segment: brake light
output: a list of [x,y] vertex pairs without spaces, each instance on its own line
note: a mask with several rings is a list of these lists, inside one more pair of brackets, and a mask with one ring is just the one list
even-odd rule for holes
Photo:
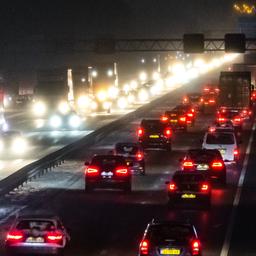
[[239,154],[239,153],[238,149],[234,149],[234,153],[233,151],[234,155],[234,156],[238,156]]
[[142,240],[140,244],[140,254],[143,255],[148,255],[149,251],[149,241],[147,240]]
[[241,118],[239,117],[235,117],[234,120],[234,122],[239,123],[241,122]]
[[62,233],[57,231],[53,232],[48,232],[48,233],[46,237],[47,242],[50,243],[58,243],[62,241],[63,237]]
[[118,167],[115,172],[117,176],[127,176],[128,174],[128,169],[124,167]]
[[209,91],[209,88],[204,88],[204,91],[207,92]]
[[95,166],[89,166],[86,170],[86,175],[89,176],[97,176],[99,173],[99,169]]
[[210,99],[209,102],[211,103],[215,103],[215,100],[214,99]]
[[183,100],[184,102],[188,102],[188,98],[186,97],[184,97]]
[[175,191],[177,188],[176,184],[173,182],[172,181],[169,185],[169,190],[171,191]]
[[203,102],[205,100],[202,98],[200,98],[200,102]]
[[161,121],[165,122],[168,121],[168,117],[166,116],[162,116],[161,119]]
[[183,167],[186,168],[190,168],[194,166],[193,162],[191,161],[184,161],[183,163]]
[[178,119],[182,122],[186,122],[186,117],[181,117]]
[[219,117],[218,120],[220,122],[225,122],[226,120],[227,119],[223,117]]
[[192,247],[192,255],[200,255],[200,241],[198,239],[194,239],[196,240],[193,240],[191,245]]
[[201,186],[201,191],[206,192],[209,190],[209,185],[207,183],[203,183]]
[[170,138],[172,134],[172,132],[170,128],[166,128],[168,129],[165,129],[165,136],[168,138]]
[[136,154],[136,157],[139,162],[140,161],[143,159],[143,153],[139,152]]
[[143,136],[144,132],[142,128],[139,128],[137,131],[137,135],[140,137],[141,136]]
[[10,242],[20,242],[22,241],[24,236],[22,231],[14,230],[16,231],[10,231],[7,235],[6,240]]
[[195,115],[192,113],[188,113],[187,116],[189,117],[193,117]]
[[211,166],[212,166],[213,169],[222,169],[223,167],[223,163],[220,161],[214,161]]
[[212,133],[216,131],[216,128],[214,127],[210,127],[209,129],[210,130],[208,131]]

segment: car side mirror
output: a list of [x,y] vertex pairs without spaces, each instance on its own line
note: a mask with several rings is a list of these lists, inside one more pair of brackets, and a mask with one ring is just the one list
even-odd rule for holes
[[88,166],[90,164],[89,161],[87,161],[83,164],[86,166]]
[[165,184],[168,185],[170,184],[170,181],[165,181]]

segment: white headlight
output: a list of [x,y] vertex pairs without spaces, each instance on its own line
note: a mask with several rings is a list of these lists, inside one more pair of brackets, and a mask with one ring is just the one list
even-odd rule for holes
[[97,97],[99,101],[104,101],[107,97],[106,92],[104,91],[100,91],[97,93]]
[[112,104],[112,103],[108,101],[104,101],[106,102],[103,102],[103,109],[106,110],[110,109],[110,108]]
[[149,97],[148,93],[145,89],[141,89],[139,92],[138,96],[140,101],[147,101]]
[[124,97],[120,97],[122,98],[119,98],[117,103],[119,108],[121,109],[125,109],[127,106],[127,99]]
[[79,116],[75,115],[74,115],[70,117],[69,120],[69,125],[74,128],[76,128],[80,126],[81,124],[81,120]]
[[61,126],[62,122],[62,120],[60,116],[56,115],[54,116],[52,116],[50,120],[50,125],[55,128],[57,128]]
[[108,90],[108,97],[112,99],[118,98],[117,97],[119,93],[119,89],[117,87],[113,86],[111,86]]
[[33,107],[33,113],[37,116],[43,116],[46,112],[47,111],[46,104],[42,102],[36,102]]
[[90,106],[91,108],[91,110],[97,110],[98,106],[97,102],[93,101]]
[[85,96],[87,95],[83,95],[81,96],[77,99],[77,103],[78,107],[85,108],[89,106],[90,105],[90,101],[89,97]]
[[62,114],[66,114],[70,111],[70,107],[68,103],[69,102],[62,101],[64,102],[60,102],[59,106],[58,104],[58,109]]
[[25,153],[23,152],[27,151],[27,141],[25,139],[21,138],[17,138],[13,140],[11,148],[13,152],[20,154]]

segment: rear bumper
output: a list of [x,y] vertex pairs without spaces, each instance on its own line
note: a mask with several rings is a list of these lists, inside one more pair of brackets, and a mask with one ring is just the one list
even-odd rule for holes
[[171,140],[166,140],[160,139],[162,140],[140,140],[141,146],[144,148],[164,148],[169,145],[171,145]]
[[[187,192],[182,192],[168,193],[168,196],[170,200],[181,201],[194,201],[207,200],[211,198],[211,193],[204,193],[189,191],[185,191]],[[196,197],[194,198],[193,199],[191,195],[195,195]],[[183,195],[188,195],[183,197],[182,197]]]
[[118,187],[122,187],[123,185],[130,184],[131,182],[131,178],[126,179],[93,179],[85,179],[85,184],[91,186],[101,188]]

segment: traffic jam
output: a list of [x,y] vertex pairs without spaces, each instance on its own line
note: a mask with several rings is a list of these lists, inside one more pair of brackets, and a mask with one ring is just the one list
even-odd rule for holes
[[[111,150],[103,154],[97,154],[84,163],[84,188],[86,193],[92,195],[98,190],[112,189],[122,190],[126,196],[133,193],[133,176],[144,178],[148,177],[147,168],[147,155],[155,151],[172,154],[175,139],[179,136],[189,135],[194,128],[200,118],[205,117],[210,120],[204,135],[200,140],[200,147],[191,147],[178,159],[179,167],[169,179],[165,181],[166,207],[170,210],[180,207],[184,209],[192,207],[198,211],[202,210],[210,211],[214,194],[211,192],[217,187],[225,188],[228,184],[227,177],[230,166],[239,164],[240,158],[240,146],[243,137],[244,127],[249,127],[254,116],[248,77],[242,72],[221,72],[219,86],[206,84],[200,92],[187,93],[174,108],[168,109],[156,118],[143,118],[133,133],[136,141],[118,141]],[[15,220],[6,236],[5,247],[8,255],[25,254],[26,255],[42,253],[59,255],[64,252],[71,239],[69,231],[57,216],[29,214],[20,216]],[[160,219],[156,216],[145,228],[145,232],[141,234],[141,240],[138,246],[138,255],[204,255],[204,245],[200,238],[195,225],[187,220],[181,221],[171,221]],[[228,101],[230,83],[238,87],[232,96],[232,100]],[[248,94],[240,94],[241,78],[243,82],[244,90],[248,89]]]

